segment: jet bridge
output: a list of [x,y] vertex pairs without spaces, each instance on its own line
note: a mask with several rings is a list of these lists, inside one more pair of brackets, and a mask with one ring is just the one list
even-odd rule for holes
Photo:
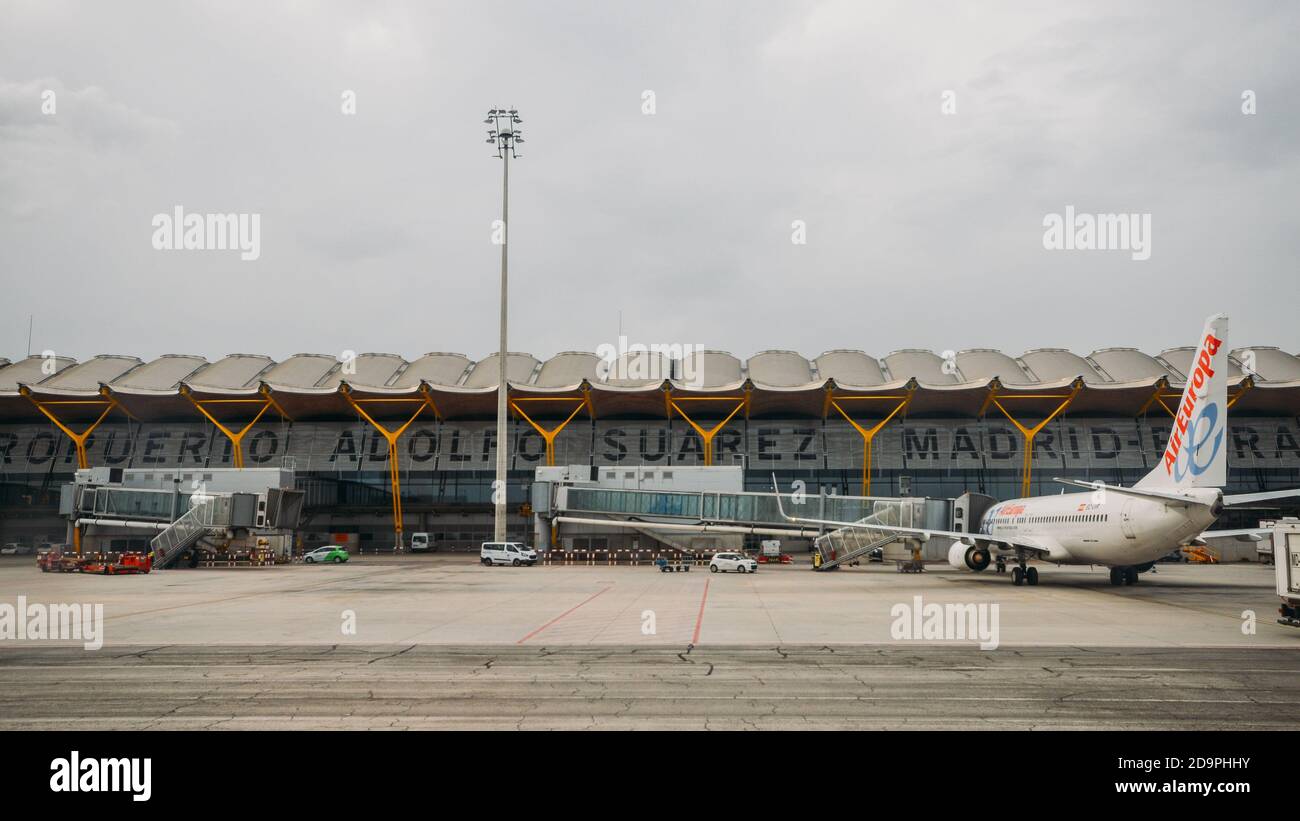
[[286,559],[302,513],[303,493],[294,489],[292,473],[279,469],[231,471],[213,470],[195,472],[194,478],[180,475],[146,471],[91,469],[77,472],[76,480],[62,489],[59,511],[67,518],[78,553],[85,538],[101,551],[125,544],[124,550],[152,550],[155,568],[166,568],[191,550],[234,559],[254,552],[263,557],[276,545]]
[[533,486],[532,504],[536,518],[537,545],[543,549],[566,538],[566,530],[622,534],[609,537],[611,549],[621,537],[623,550],[640,533],[680,551],[700,550],[699,537],[718,539],[717,549],[738,549],[746,535],[783,539],[788,550],[790,540],[811,542],[820,553],[822,565],[835,566],[878,547],[901,542],[898,534],[851,529],[827,539],[829,528],[792,523],[782,516],[781,510],[806,518],[839,521],[864,521],[950,529],[953,512],[952,501],[920,498],[838,496],[830,494],[782,493],[779,507],[776,494],[708,489],[668,489],[662,481],[653,489],[609,485],[579,472],[571,478],[556,475],[543,482],[540,478]]

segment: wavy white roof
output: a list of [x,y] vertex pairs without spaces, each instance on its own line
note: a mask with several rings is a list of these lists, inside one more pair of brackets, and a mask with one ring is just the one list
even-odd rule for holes
[[[1016,357],[990,348],[958,351],[949,365],[938,352],[905,348],[878,359],[860,350],[831,350],[811,360],[793,351],[774,350],[757,353],[745,361],[723,351],[696,351],[685,364],[662,355],[632,354],[619,358],[608,379],[601,379],[600,357],[591,352],[562,352],[543,362],[527,353],[510,353],[507,374],[511,384],[553,388],[571,387],[584,381],[627,387],[650,385],[697,371],[706,388],[733,385],[748,378],[758,388],[795,388],[832,380],[841,385],[869,387],[912,379],[930,387],[999,380],[1006,386],[1052,383],[1082,377],[1087,384],[1121,384],[1165,377],[1175,384],[1182,382],[1193,350],[1189,347],[1167,349],[1154,356],[1129,348],[1105,348],[1084,356],[1060,349],[1035,349]],[[15,392],[19,384],[64,390],[96,390],[103,383],[114,389],[173,390],[181,382],[206,388],[234,390],[248,388],[264,382],[283,389],[333,388],[343,381],[355,386],[409,388],[421,384],[478,389],[497,385],[496,354],[476,362],[459,353],[429,353],[410,362],[393,353],[360,353],[353,360],[350,374],[335,355],[303,353],[277,362],[263,355],[231,354],[212,363],[193,355],[171,354],[146,362],[131,356],[101,355],[79,363],[61,356],[47,362],[37,355],[12,362],[0,359],[0,392]],[[1231,376],[1241,376],[1244,358],[1253,357],[1253,375],[1259,383],[1300,381],[1300,357],[1271,346],[1233,350]],[[618,373],[649,373],[649,378],[615,378]],[[654,358],[656,368],[618,370],[633,364],[648,365]]]

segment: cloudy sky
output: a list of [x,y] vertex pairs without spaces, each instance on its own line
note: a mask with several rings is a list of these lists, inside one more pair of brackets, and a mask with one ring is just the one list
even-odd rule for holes
[[[1273,345],[1299,352],[1296,203],[1300,177],[1300,9],[1293,3],[1120,3],[608,2],[68,2],[0,2],[0,358],[26,354],[28,315],[35,315],[34,348],[70,356],[257,353],[458,351],[478,359],[496,348],[499,248],[491,243],[491,221],[499,217],[501,165],[484,142],[484,111],[499,103],[520,109],[527,141],[511,171],[511,348],[542,356],[614,342],[620,325],[633,342],[695,343],[745,356],[762,350],[858,348],[879,356],[903,347],[942,349],[1136,346],[1151,352],[1193,342],[1205,314],[1226,310],[1233,318],[1232,346]],[[261,258],[242,262],[236,250],[154,250],[152,219],[179,206],[187,212],[260,214]],[[1078,212],[1150,214],[1151,258],[1136,262],[1128,251],[1045,250],[1043,219],[1072,205]],[[342,113],[344,91],[355,92],[356,114]],[[801,220],[807,243],[791,242]],[[1242,113],[1247,90],[1257,113]]]

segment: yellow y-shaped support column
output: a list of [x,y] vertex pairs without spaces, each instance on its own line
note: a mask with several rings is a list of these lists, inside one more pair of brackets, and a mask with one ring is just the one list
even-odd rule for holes
[[[1176,410],[1166,403],[1164,399],[1181,399],[1181,393],[1164,393],[1158,390],[1139,412],[1139,416],[1144,415],[1147,410],[1153,402],[1158,402],[1171,416],[1176,418],[1177,414]],[[1242,382],[1234,395],[1229,398],[1227,408],[1232,408],[1248,390],[1254,386],[1254,379],[1248,377]]]
[[[528,397],[510,400],[511,407],[543,437],[546,449],[546,463],[549,467],[554,465],[554,441],[558,435],[577,414],[585,408],[591,413],[590,400],[588,394],[581,397]],[[577,405],[567,418],[556,427],[549,429],[543,427],[526,414],[518,403],[530,401],[576,401]]]
[[[910,403],[915,389],[911,388],[903,395],[891,395],[834,396],[831,391],[827,391],[827,404],[826,413],[832,407],[839,412],[862,437],[864,444],[861,491],[863,496],[870,496],[871,470],[874,436],[890,421]],[[869,429],[853,419],[838,402],[851,400],[881,400],[885,401],[896,400],[897,403],[891,412]]]
[[[988,401],[995,405],[1022,434],[1025,442],[1022,470],[1022,496],[1030,496],[1032,473],[1032,457],[1034,437],[1070,405],[1083,386],[1082,379],[1076,379],[1070,394],[1010,394],[1002,396],[991,393]],[[1026,427],[1012,415],[1002,403],[1002,399],[1060,399],[1064,400],[1047,417],[1033,427]]]
[[[107,387],[100,387],[101,400],[55,400],[44,402],[37,400],[27,386],[23,385],[18,387],[20,394],[26,398],[64,434],[74,443],[79,469],[89,468],[86,442],[94,431],[115,407],[129,418],[133,418],[115,399]],[[105,406],[103,412],[83,431],[79,433],[75,432],[49,409],[49,406],[78,405],[101,405]],[[74,524],[73,531],[73,541],[76,554],[80,555],[82,551],[82,538],[81,527]]]
[[[284,419],[289,418],[270,395],[268,389],[262,388],[263,399],[236,399],[198,400],[193,397],[189,388],[182,385],[179,392],[206,418],[224,435],[232,442],[234,465],[237,469],[243,469],[242,439],[270,408],[275,407]],[[261,406],[252,420],[237,431],[230,428],[220,422],[204,406],[212,404],[253,404]]]
[[1161,397],[1164,392],[1168,390],[1169,383],[1167,378],[1161,377],[1157,381],[1151,395],[1137,412],[1136,416],[1140,418],[1145,416],[1152,405],[1158,403],[1163,404]]
[[[388,443],[388,456],[393,502],[394,527],[397,544],[399,548],[403,545],[403,515],[400,485],[400,469],[397,445],[399,439],[425,408],[432,406],[430,398],[426,395],[419,399],[369,399],[357,400],[352,397],[350,389],[343,385],[342,394],[353,409],[380,433]],[[362,407],[362,403],[397,403],[400,402],[419,402],[415,412],[408,420],[395,430],[390,430],[370,416]]]
[[[117,408],[130,417],[106,388],[101,388],[100,393],[103,399],[93,400],[59,400],[41,401],[36,399],[29,388],[24,385],[19,387],[20,394],[26,398],[66,436],[74,443],[79,468],[84,469],[89,466],[86,445],[87,440],[113,409]],[[86,429],[79,433],[75,432],[52,411],[51,406],[85,405],[104,406],[104,410]]]
[[[742,409],[748,409],[749,403],[749,397],[748,393],[742,396],[698,397],[679,397],[674,400],[669,392],[667,399],[668,406],[682,416],[703,440],[704,450],[704,466],[711,466],[713,459],[713,440],[717,433]],[[683,410],[677,401],[737,401],[735,408],[722,421],[707,430],[696,422]]]
[[444,418],[434,400],[430,391],[427,383],[421,382],[419,390],[426,404],[434,414],[436,419],[440,421]]

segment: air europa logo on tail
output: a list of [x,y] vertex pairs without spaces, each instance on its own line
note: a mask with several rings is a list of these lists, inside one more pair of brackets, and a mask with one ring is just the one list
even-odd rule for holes
[[[1211,334],[1207,334],[1200,348],[1187,390],[1177,414],[1176,419],[1164,457],[1165,470],[1177,480],[1181,480],[1188,469],[1194,474],[1201,474],[1212,463],[1222,441],[1223,431],[1218,429],[1218,404],[1212,401],[1206,401],[1204,407],[1197,411],[1198,404],[1206,400],[1205,387],[1208,380],[1213,377],[1212,358],[1220,348],[1222,341]],[[1196,457],[1212,437],[1213,447],[1208,458],[1199,462]],[[1180,464],[1179,459],[1185,443],[1189,450],[1185,463]],[[1193,419],[1206,421],[1207,425],[1202,426],[1193,424]],[[1198,433],[1201,438],[1193,439]]]

